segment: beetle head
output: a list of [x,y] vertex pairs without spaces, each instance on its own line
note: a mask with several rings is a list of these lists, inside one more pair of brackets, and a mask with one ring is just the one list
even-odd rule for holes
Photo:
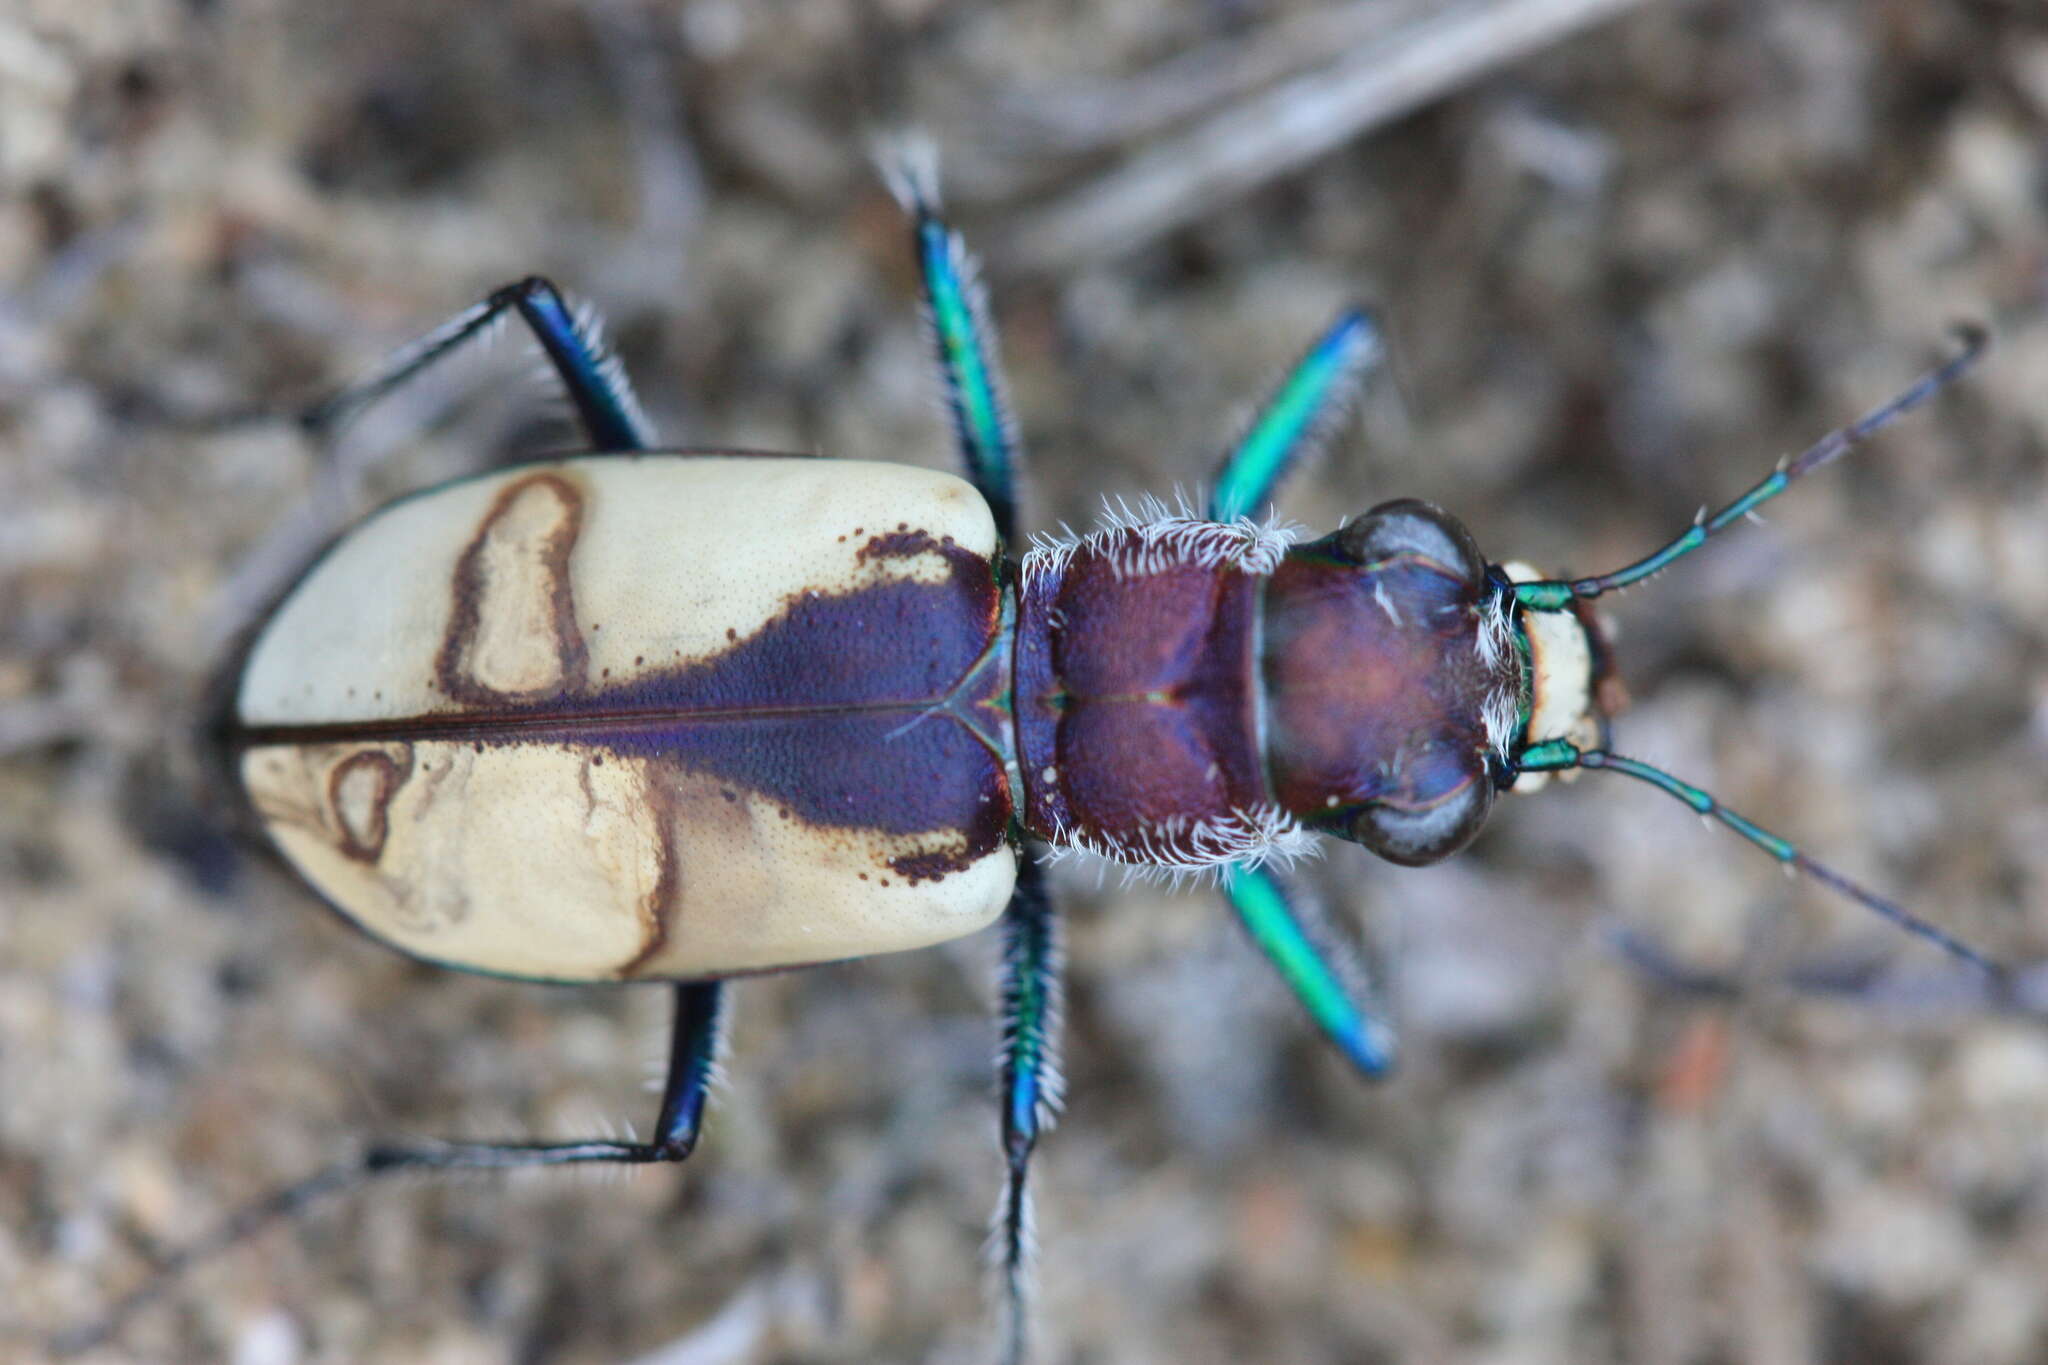
[[1269,767],[1282,805],[1310,826],[1357,843],[1405,866],[1432,863],[1459,851],[1478,833],[1501,789],[1534,790],[1548,775],[1522,771],[1519,760],[1531,745],[1564,738],[1594,748],[1621,693],[1609,674],[1606,635],[1587,603],[1542,611],[1519,603],[1513,584],[1539,578],[1524,565],[1490,565],[1460,522],[1426,501],[1406,499],[1381,504],[1322,539],[1293,550],[1267,592],[1265,668]]
[[1489,653],[1482,628],[1497,597],[1495,575],[1464,526],[1430,503],[1406,499],[1380,505],[1318,541],[1296,548],[1268,591],[1266,670],[1270,765],[1281,802],[1310,826],[1361,844],[1390,861],[1416,866],[1445,858],[1471,841],[1490,811],[1520,695],[1516,667],[1503,632]]

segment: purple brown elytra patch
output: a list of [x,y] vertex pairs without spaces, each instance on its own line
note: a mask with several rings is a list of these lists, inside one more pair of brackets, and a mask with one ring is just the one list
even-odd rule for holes
[[970,864],[974,858],[966,856],[964,850],[934,850],[890,859],[889,868],[903,877],[907,884],[916,885],[926,881],[938,881]]
[[[892,580],[840,594],[798,594],[777,616],[715,658],[594,691],[587,703],[608,717],[579,736],[627,756],[669,763],[772,798],[793,818],[824,828],[861,828],[899,835],[951,829],[963,835],[957,854],[914,854],[921,875],[933,877],[970,865],[996,848],[1007,832],[1011,811],[1000,753],[989,745],[975,712],[999,709],[1008,679],[985,665],[998,648],[999,594],[988,560],[914,531],[886,546],[869,546],[873,557],[942,556],[948,570],[942,581]],[[553,728],[536,715],[535,739]]]
[[957,831],[958,845],[906,855],[894,872],[912,880],[938,878],[971,865],[999,847],[1009,830],[1012,810],[996,723],[1009,687],[1002,649],[1000,591],[989,559],[913,528],[877,538],[864,549],[866,559],[939,556],[943,577],[906,576],[839,593],[795,593],[777,615],[715,657],[592,685],[580,646],[564,648],[562,677],[544,693],[508,694],[478,687],[462,668],[494,591],[493,531],[538,487],[565,512],[544,537],[515,539],[548,567],[552,621],[572,623],[565,565],[575,526],[563,482],[544,474],[506,489],[465,554],[458,575],[457,622],[442,653],[441,689],[470,708],[466,712],[326,725],[257,727],[241,734],[243,744],[444,739],[485,747],[526,742],[565,745],[643,762],[658,788],[661,773],[710,776],[727,789],[762,794],[794,818],[815,827],[907,835]]
[[925,530],[900,530],[894,533],[872,537],[856,554],[857,562],[865,564],[872,560],[894,558],[911,558],[934,551],[942,553],[954,544],[951,536],[936,540]]

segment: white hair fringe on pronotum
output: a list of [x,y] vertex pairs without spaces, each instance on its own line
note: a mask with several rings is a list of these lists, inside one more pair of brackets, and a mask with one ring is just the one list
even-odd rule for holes
[[1178,816],[1150,824],[1133,837],[1110,837],[1059,827],[1046,861],[1057,865],[1086,856],[1117,867],[1124,885],[1159,882],[1176,886],[1213,881],[1228,864],[1254,868],[1270,864],[1285,868],[1306,857],[1320,856],[1323,847],[1313,834],[1276,803],[1233,811],[1222,819],[1196,820]]
[[1061,573],[1077,553],[1087,547],[1107,550],[1113,572],[1120,578],[1144,576],[1183,566],[1203,568],[1235,567],[1248,574],[1271,574],[1302,534],[1300,527],[1275,516],[1215,521],[1202,517],[1186,493],[1176,490],[1172,504],[1153,494],[1141,495],[1134,505],[1123,497],[1105,498],[1100,527],[1083,535],[1063,525],[1058,535],[1036,534],[1020,568],[1020,580],[1027,589],[1040,576]]

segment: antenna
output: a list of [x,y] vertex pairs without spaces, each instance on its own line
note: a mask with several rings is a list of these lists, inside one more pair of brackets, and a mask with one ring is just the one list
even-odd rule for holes
[[1780,461],[1774,471],[1710,517],[1704,511],[1686,531],[1647,557],[1612,573],[1573,580],[1543,580],[1513,584],[1515,599],[1524,608],[1546,611],[1564,610],[1575,599],[1591,599],[1650,578],[1787,489],[1792,483],[1843,455],[1898,418],[1926,403],[1970,368],[1981,357],[1990,339],[1986,328],[1970,322],[1951,329],[1957,353],[1941,365],[1928,372],[1891,399],[1849,425],[1833,430],[1796,458]]
[[1795,845],[1721,805],[1711,794],[1649,764],[1600,749],[1581,750],[1565,740],[1553,740],[1528,747],[1514,762],[1519,770],[1548,772],[1577,768],[1615,771],[1642,781],[1689,805],[1694,811],[1729,828],[1785,866],[1803,874],[1984,973],[1994,998],[2004,999],[2009,982],[2008,969],[1968,943],[1804,854]]

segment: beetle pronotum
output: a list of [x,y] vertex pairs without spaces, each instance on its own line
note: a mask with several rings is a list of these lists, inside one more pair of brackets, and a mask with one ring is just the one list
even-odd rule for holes
[[[1323,910],[1286,875],[1287,861],[1323,832],[1410,866],[1444,859],[1474,838],[1499,791],[1536,789],[1554,773],[1609,769],[1645,781],[2005,987],[2005,969],[1942,929],[1839,875],[1684,781],[1608,749],[1611,662],[1593,601],[1654,575],[1950,383],[1981,353],[1983,333],[1966,331],[1958,354],[1634,564],[1567,581],[1487,561],[1458,521],[1422,501],[1390,501],[1312,542],[1255,515],[1346,410],[1381,347],[1369,315],[1346,309],[1288,374],[1225,457],[1206,507],[1118,512],[1098,531],[1018,548],[1017,447],[974,262],[940,217],[931,176],[906,165],[893,184],[908,211],[963,479],[905,466],[661,447],[595,327],[539,278],[502,288],[313,413],[314,426],[334,426],[516,314],[534,333],[566,388],[592,453],[459,480],[390,505],[342,537],[260,625],[233,673],[218,736],[256,824],[288,862],[343,915],[398,950],[447,966],[531,980],[670,982],[676,997],[668,1072],[654,1134],[644,1141],[386,1143],[273,1194],[182,1252],[72,1344],[112,1332],[184,1267],[323,1195],[396,1171],[682,1161],[697,1142],[732,976],[929,945],[1003,921],[1000,1133],[1009,1171],[995,1222],[1006,1361],[1027,1355],[1030,1155],[1059,1108],[1060,929],[1039,867],[1047,850],[1080,849],[1132,864],[1217,873],[1242,921],[1321,1030],[1368,1077],[1391,1066],[1396,1042],[1384,1008]],[[735,527],[769,527],[735,555]]]

